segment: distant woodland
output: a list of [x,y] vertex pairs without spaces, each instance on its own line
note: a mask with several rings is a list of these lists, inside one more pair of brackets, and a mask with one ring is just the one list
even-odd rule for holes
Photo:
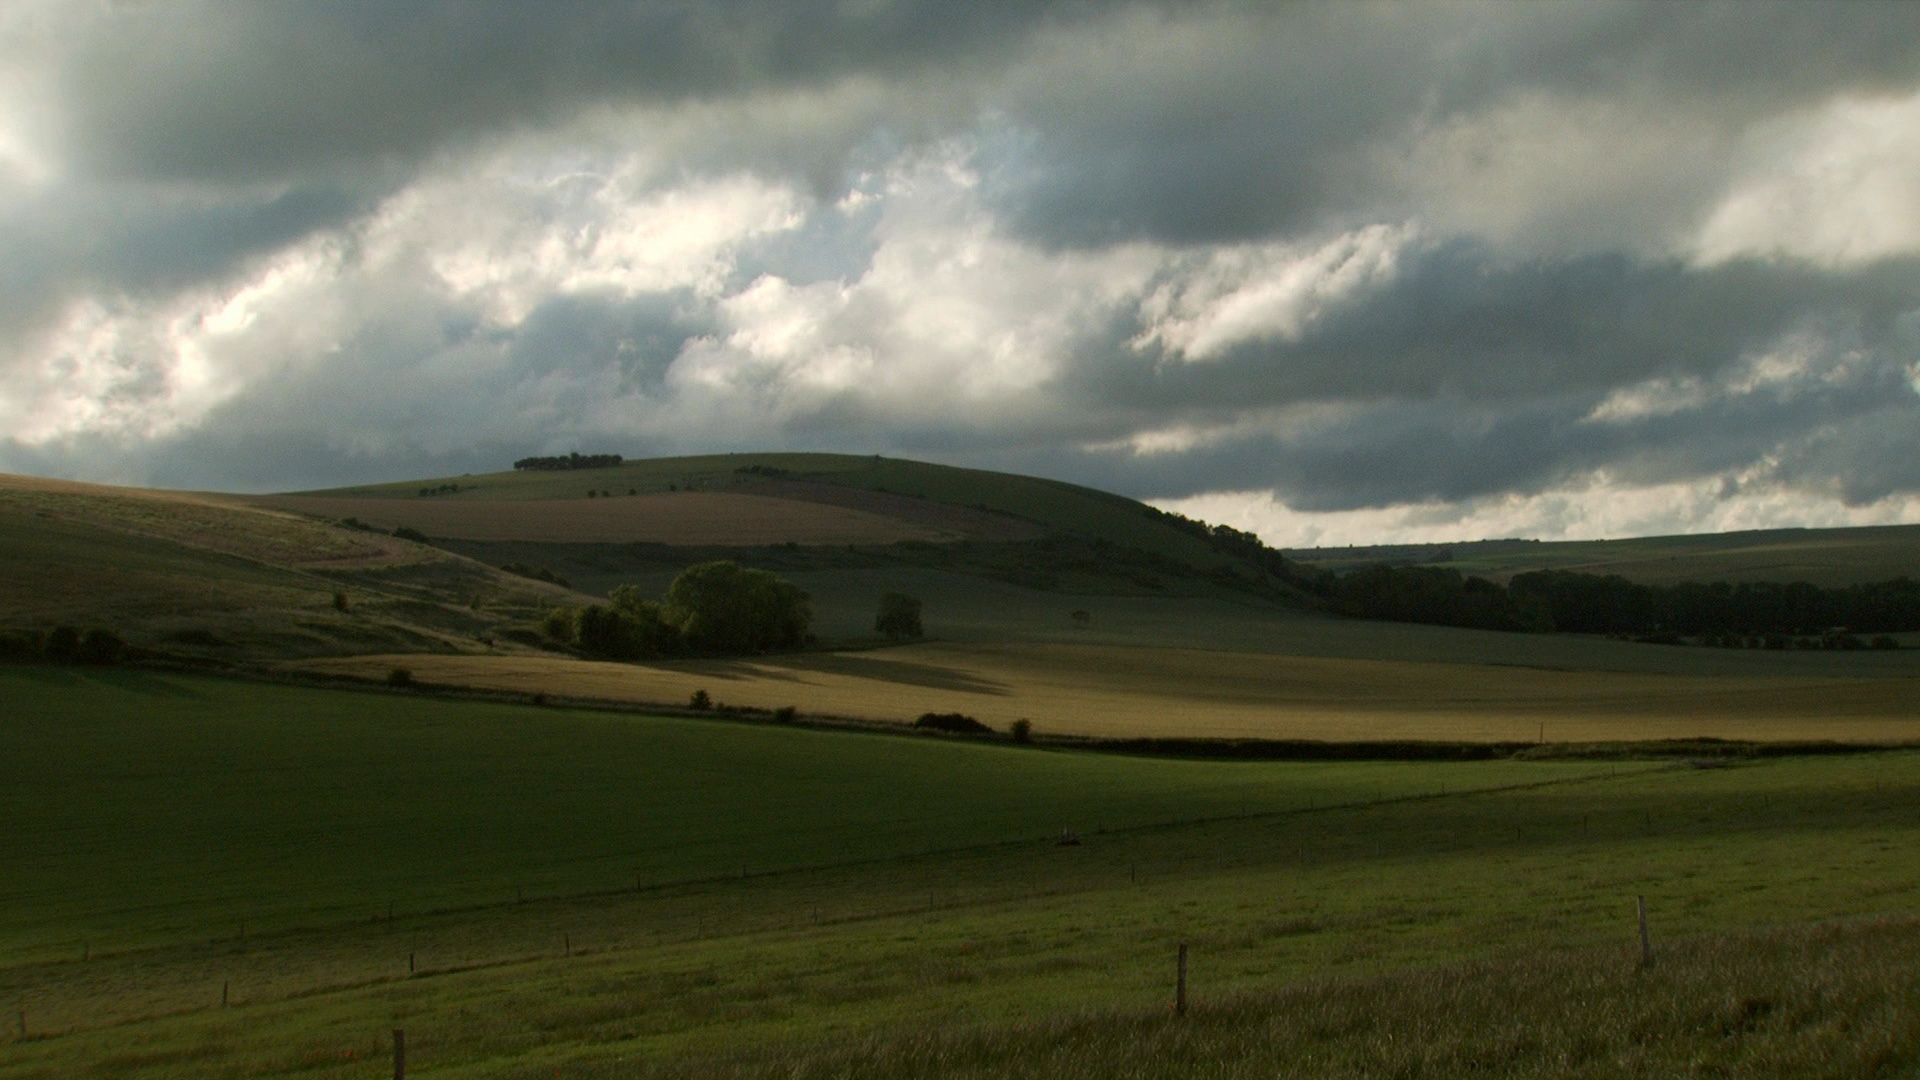
[[614,467],[623,463],[623,457],[618,454],[583,455],[574,452],[564,456],[536,456],[519,459],[513,463],[514,470],[553,471]]
[[[1863,647],[1852,635],[1920,630],[1920,583],[1905,578],[1826,589],[1806,582],[1683,583],[1663,586],[1637,583],[1618,577],[1563,571],[1538,571],[1516,575],[1506,586],[1446,568],[1376,566],[1326,579],[1317,589],[1335,611],[1357,617],[1491,629],[1606,634],[1676,643],[1685,637],[1719,645],[1755,647]],[[1892,647],[1892,639],[1875,639],[1874,647]]]

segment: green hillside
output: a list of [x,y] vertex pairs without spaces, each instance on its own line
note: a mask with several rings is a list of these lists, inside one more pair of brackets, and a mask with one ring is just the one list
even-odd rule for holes
[[569,594],[565,589],[520,577],[449,552],[395,537],[258,509],[214,497],[0,477],[0,645],[21,650],[59,625],[110,630],[139,653],[223,664],[271,658],[397,651],[472,651],[530,621]]
[[[1132,499],[1054,480],[874,456],[813,453],[745,453],[636,460],[605,468],[546,471],[510,471],[291,493],[295,495],[397,499],[428,498],[534,500],[579,499],[590,490],[652,494],[674,491],[766,490],[770,484],[821,485],[911,497],[951,506],[997,512],[1033,522],[1053,532],[1105,542],[1211,569],[1231,563],[1204,540],[1171,525],[1159,512]],[[786,497],[807,498],[805,491],[788,488]]]

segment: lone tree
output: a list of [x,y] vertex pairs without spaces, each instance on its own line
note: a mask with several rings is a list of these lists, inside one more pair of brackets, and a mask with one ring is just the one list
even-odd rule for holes
[[876,632],[884,634],[891,640],[917,639],[924,636],[922,621],[922,603],[919,599],[900,593],[888,592],[881,598],[874,626]]

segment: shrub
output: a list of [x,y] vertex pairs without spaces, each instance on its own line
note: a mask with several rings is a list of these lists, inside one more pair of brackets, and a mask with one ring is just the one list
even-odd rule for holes
[[386,678],[386,684],[391,687],[400,688],[406,688],[415,685],[411,670],[403,667],[396,667],[390,670]]
[[108,630],[95,628],[87,631],[81,639],[78,647],[77,658],[81,663],[103,665],[118,663],[123,657],[126,650],[125,643],[118,635]]
[[1011,726],[1010,733],[1014,742],[1024,744],[1030,743],[1032,739],[1032,725],[1029,719],[1020,718],[1015,720]]
[[430,543],[429,537],[419,531],[405,526],[395,527],[391,535],[400,539],[423,544]]
[[1878,650],[1892,650],[1900,648],[1897,640],[1891,636],[1881,635],[1873,638],[1870,643],[1871,648]]
[[563,607],[555,607],[541,621],[541,629],[548,637],[561,642],[572,643],[575,638],[575,619],[572,611]]
[[922,621],[922,602],[918,599],[902,593],[888,592],[881,598],[874,626],[876,631],[885,635],[891,640],[916,639],[924,636]]
[[714,705],[706,689],[695,689],[689,700],[689,707],[694,710],[703,711],[710,710]]
[[958,713],[937,714],[929,712],[921,715],[914,723],[913,727],[959,734],[982,734],[991,732],[990,728],[973,717]]
[[79,656],[81,637],[77,628],[70,626],[58,626],[47,635],[43,647],[43,651],[47,658],[57,663],[75,663]]
[[798,707],[791,705],[778,707],[774,712],[773,717],[776,722],[785,723],[792,723],[798,719]]
[[332,601],[332,605],[334,609],[340,612],[347,612],[350,607],[350,603],[348,595],[345,591],[337,591],[333,593]]

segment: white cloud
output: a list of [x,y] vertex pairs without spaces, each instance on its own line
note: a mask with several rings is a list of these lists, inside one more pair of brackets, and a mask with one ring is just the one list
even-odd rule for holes
[[1207,360],[1242,342],[1266,340],[1297,341],[1323,312],[1362,291],[1392,280],[1399,253],[1413,240],[1412,228],[1378,224],[1357,229],[1316,245],[1273,243],[1215,249],[1177,272],[1141,302],[1141,315],[1150,325],[1133,343],[1137,349],[1157,344],[1189,361]]
[[1895,495],[1867,505],[1850,505],[1831,495],[1774,488],[1751,481],[1755,471],[1656,485],[1630,485],[1598,471],[1563,487],[1531,494],[1510,493],[1455,502],[1435,502],[1335,512],[1304,513],[1291,509],[1269,492],[1218,492],[1177,499],[1151,500],[1160,508],[1255,533],[1271,546],[1287,548],[1357,546],[1404,543],[1442,543],[1494,538],[1581,540],[1797,527],[1809,528],[1920,523],[1920,495]]
[[1693,245],[1697,261],[1709,265],[1741,256],[1786,256],[1834,266],[1920,252],[1920,95],[1897,98],[1841,97],[1820,107],[1767,122],[1750,134],[1742,173],[1700,229]]

